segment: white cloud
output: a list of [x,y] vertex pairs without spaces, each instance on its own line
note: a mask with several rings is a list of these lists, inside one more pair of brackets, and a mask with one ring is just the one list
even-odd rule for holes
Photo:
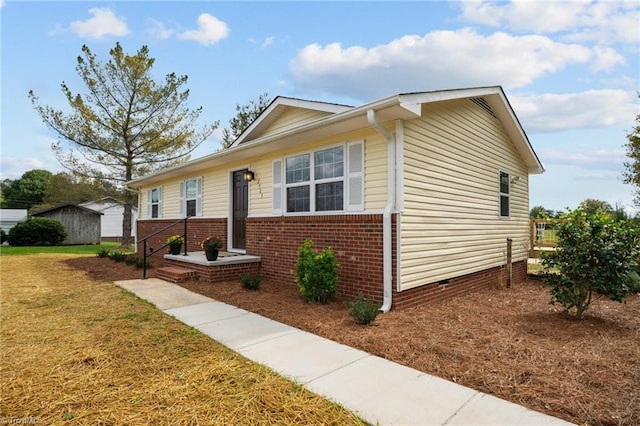
[[109,8],[93,8],[88,11],[93,17],[83,21],[74,21],[68,26],[71,32],[80,37],[85,37],[93,39],[99,39],[105,36],[124,36],[130,33],[130,32],[124,19],[117,17]]
[[597,46],[593,48],[595,58],[591,66],[591,70],[595,72],[602,71],[610,71],[618,65],[624,65],[626,62],[625,58],[619,54],[614,49],[610,48],[601,48]]
[[260,46],[263,48],[265,48],[273,44],[273,42],[275,39],[275,37],[271,36],[266,38],[265,39]]
[[557,131],[580,128],[589,128],[604,127],[627,123],[638,113],[637,93],[610,89],[608,90],[595,90],[578,93],[560,94],[525,95],[509,95],[510,101],[517,115],[528,133]]
[[637,26],[640,21],[640,5],[636,2],[626,1],[618,1],[596,2],[589,0],[574,0],[560,2],[512,1],[508,3],[499,3],[486,1],[460,2],[462,10],[459,19],[478,24],[499,27],[504,27],[521,32],[550,33],[562,33],[566,41],[579,41],[596,40],[611,43],[616,41],[626,43],[637,43],[640,39],[640,33]]
[[624,150],[598,150],[582,152],[556,149],[540,149],[536,151],[545,164],[552,164],[571,165],[590,170],[610,170],[615,172],[597,173],[593,173],[588,176],[593,177],[597,175],[600,179],[604,178],[619,177],[619,172],[622,168],[623,163],[626,157]]
[[155,39],[162,40],[170,38],[175,32],[175,30],[166,27],[164,23],[159,21],[154,20],[150,20],[150,26],[147,31],[150,36]]
[[[556,42],[544,36],[531,35],[515,36],[499,32],[486,36],[466,27],[455,31],[435,31],[422,36],[408,35],[384,44],[369,48],[358,46],[343,47],[339,42],[324,46],[313,44],[304,47],[290,63],[290,70],[294,80],[301,88],[311,91],[337,93],[361,99],[384,96],[403,91],[408,91],[500,84],[507,88],[524,87],[545,74],[556,72],[570,64],[587,63],[595,56],[594,51],[580,45]],[[615,56],[607,51],[601,66],[615,61]]]
[[252,44],[257,45],[255,44],[259,44],[261,48],[265,48],[271,46],[276,38],[273,36],[269,36],[262,40],[254,38],[250,38],[248,41]]
[[226,23],[207,13],[203,13],[197,18],[198,30],[188,30],[181,33],[177,36],[179,39],[195,41],[206,46],[212,44],[214,44],[228,36],[229,30]]
[[24,172],[34,169],[47,169],[43,161],[39,159],[31,157],[16,158],[14,157],[7,157],[3,156],[0,161],[0,180],[9,179],[17,179],[21,177]]

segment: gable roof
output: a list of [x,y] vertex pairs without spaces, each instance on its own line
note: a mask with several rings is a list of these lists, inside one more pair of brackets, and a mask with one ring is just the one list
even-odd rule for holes
[[31,216],[38,216],[43,214],[49,212],[61,209],[67,207],[73,207],[79,210],[92,214],[103,215],[103,213],[75,204],[67,203],[68,204],[63,204],[55,206],[48,208],[31,213]]
[[323,116],[329,115],[342,112],[352,108],[352,106],[330,103],[278,96],[269,105],[242,133],[231,145],[230,147],[238,146],[245,141],[250,140],[257,137],[280,117],[288,108],[304,109],[322,113]]
[[[314,139],[318,139],[370,126],[367,117],[367,111],[373,110],[379,123],[383,123],[403,119],[413,119],[421,116],[422,105],[426,104],[459,99],[470,99],[489,112],[500,121],[526,165],[530,174],[538,174],[544,172],[544,168],[535,153],[501,86],[471,88],[397,94],[356,107],[295,99],[278,97],[247,129],[229,148],[128,182],[127,185],[135,187],[153,183],[167,178],[178,177],[188,173],[198,173],[205,169],[234,161],[240,161],[267,154],[275,149],[293,146],[298,143]],[[276,133],[261,134],[260,129],[264,130],[282,113],[279,107],[298,107],[310,108],[317,107],[321,111],[329,113],[321,118],[310,121],[305,121]]]
[[[110,196],[107,196],[97,200],[89,201],[78,204],[80,206],[84,207],[95,204],[103,204],[108,203],[110,207],[114,205],[120,205],[124,206],[125,203]],[[137,206],[133,205],[132,207],[132,211],[137,211]]]

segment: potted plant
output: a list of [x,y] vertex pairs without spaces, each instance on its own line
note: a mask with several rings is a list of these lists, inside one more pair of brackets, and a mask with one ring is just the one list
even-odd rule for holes
[[184,242],[184,238],[181,236],[176,234],[171,236],[167,238],[166,242],[169,246],[170,252],[173,255],[177,255],[180,253],[182,245]]
[[204,251],[206,257],[208,261],[213,261],[217,260],[218,255],[221,248],[222,248],[223,244],[221,239],[214,235],[208,237],[201,242],[201,247]]

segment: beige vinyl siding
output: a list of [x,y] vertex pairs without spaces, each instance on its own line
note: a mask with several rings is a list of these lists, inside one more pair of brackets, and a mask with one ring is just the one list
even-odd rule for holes
[[250,167],[255,174],[255,180],[249,183],[250,198],[249,207],[249,216],[256,215],[271,215],[272,209],[272,178],[273,170],[271,158],[265,158],[256,161],[252,161]]
[[180,188],[180,184],[182,180],[173,180],[162,184],[163,209],[162,216],[165,219],[180,218],[180,210],[179,205],[180,193],[179,195]]
[[387,202],[387,184],[388,180],[387,172],[388,168],[387,149],[387,139],[378,133],[374,133],[366,140],[365,149],[365,211],[383,211]]
[[302,108],[288,107],[275,121],[260,134],[261,137],[269,136],[273,134],[282,132],[306,123],[318,120],[331,114],[327,112],[317,111]]
[[[238,170],[246,167],[255,172],[255,180],[250,183],[249,216],[256,216],[272,215],[272,165],[274,160],[301,153],[314,151],[323,148],[360,140],[365,140],[365,211],[382,211],[386,205],[387,183],[387,152],[386,139],[370,128],[325,139],[297,145],[248,162],[229,164],[216,169],[210,169],[201,174],[203,178],[203,217],[226,217],[228,213],[230,174],[233,170]],[[152,187],[163,187],[163,219],[179,218],[179,185],[182,180],[197,177],[193,175],[185,175],[184,177],[155,184],[149,187],[143,187],[141,192],[142,204],[146,216],[146,191]]]
[[[404,210],[401,216],[401,289],[406,289],[503,265],[506,260],[506,238],[513,238],[513,257],[515,261],[527,258],[528,240],[528,186],[527,169],[498,121],[467,99],[426,106],[423,110],[423,118],[405,122],[404,136]],[[510,185],[511,218],[499,218],[499,170],[509,172],[511,177],[520,176],[520,181]]]
[[272,164],[274,160],[297,154],[314,151],[322,148],[359,140],[365,140],[365,210],[383,210],[386,203],[387,177],[386,140],[380,135],[368,129],[361,131],[353,132],[330,138],[303,144],[283,150],[277,151],[268,157],[264,157],[257,161],[252,161],[251,168],[256,172],[256,181],[251,182],[250,215],[272,215]]
[[208,170],[203,173],[203,217],[226,217],[228,214],[228,204],[230,177],[229,176],[230,170],[226,166],[224,169]]

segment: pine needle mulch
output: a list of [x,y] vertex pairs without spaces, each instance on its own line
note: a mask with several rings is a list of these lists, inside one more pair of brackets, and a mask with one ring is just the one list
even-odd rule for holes
[[580,321],[567,318],[560,309],[550,305],[549,289],[540,282],[532,281],[506,289],[493,289],[463,296],[444,302],[391,312],[378,317],[372,326],[358,326],[349,315],[343,299],[325,306],[305,304],[294,283],[263,282],[258,292],[245,291],[239,282],[211,283],[192,281],[182,285],[197,292],[416,369],[581,425],[640,425],[640,296],[633,295],[623,304],[601,299],[594,302],[585,319]]
[[[463,296],[447,301],[404,310],[394,310],[377,318],[372,326],[358,326],[349,315],[343,299],[326,305],[307,304],[303,301],[294,282],[274,282],[264,280],[259,291],[246,291],[239,282],[212,283],[197,281],[182,283],[184,287],[211,297],[422,371],[581,425],[640,425],[640,296],[632,295],[622,304],[602,299],[595,301],[583,321],[569,319],[557,308],[550,305],[549,288],[537,281],[529,281],[509,289],[493,289]],[[94,278],[116,280],[140,277],[141,273],[133,268],[115,265],[109,259],[87,258],[68,259],[67,264],[86,271]]]
[[197,331],[171,318],[144,301],[108,282],[94,279],[83,270],[74,268],[65,262],[72,258],[91,269],[92,264],[138,276],[138,270],[93,257],[79,258],[75,255],[47,254],[0,258],[1,294],[0,419],[8,423],[129,425],[260,424],[362,424],[361,420],[351,413],[229,350]]

